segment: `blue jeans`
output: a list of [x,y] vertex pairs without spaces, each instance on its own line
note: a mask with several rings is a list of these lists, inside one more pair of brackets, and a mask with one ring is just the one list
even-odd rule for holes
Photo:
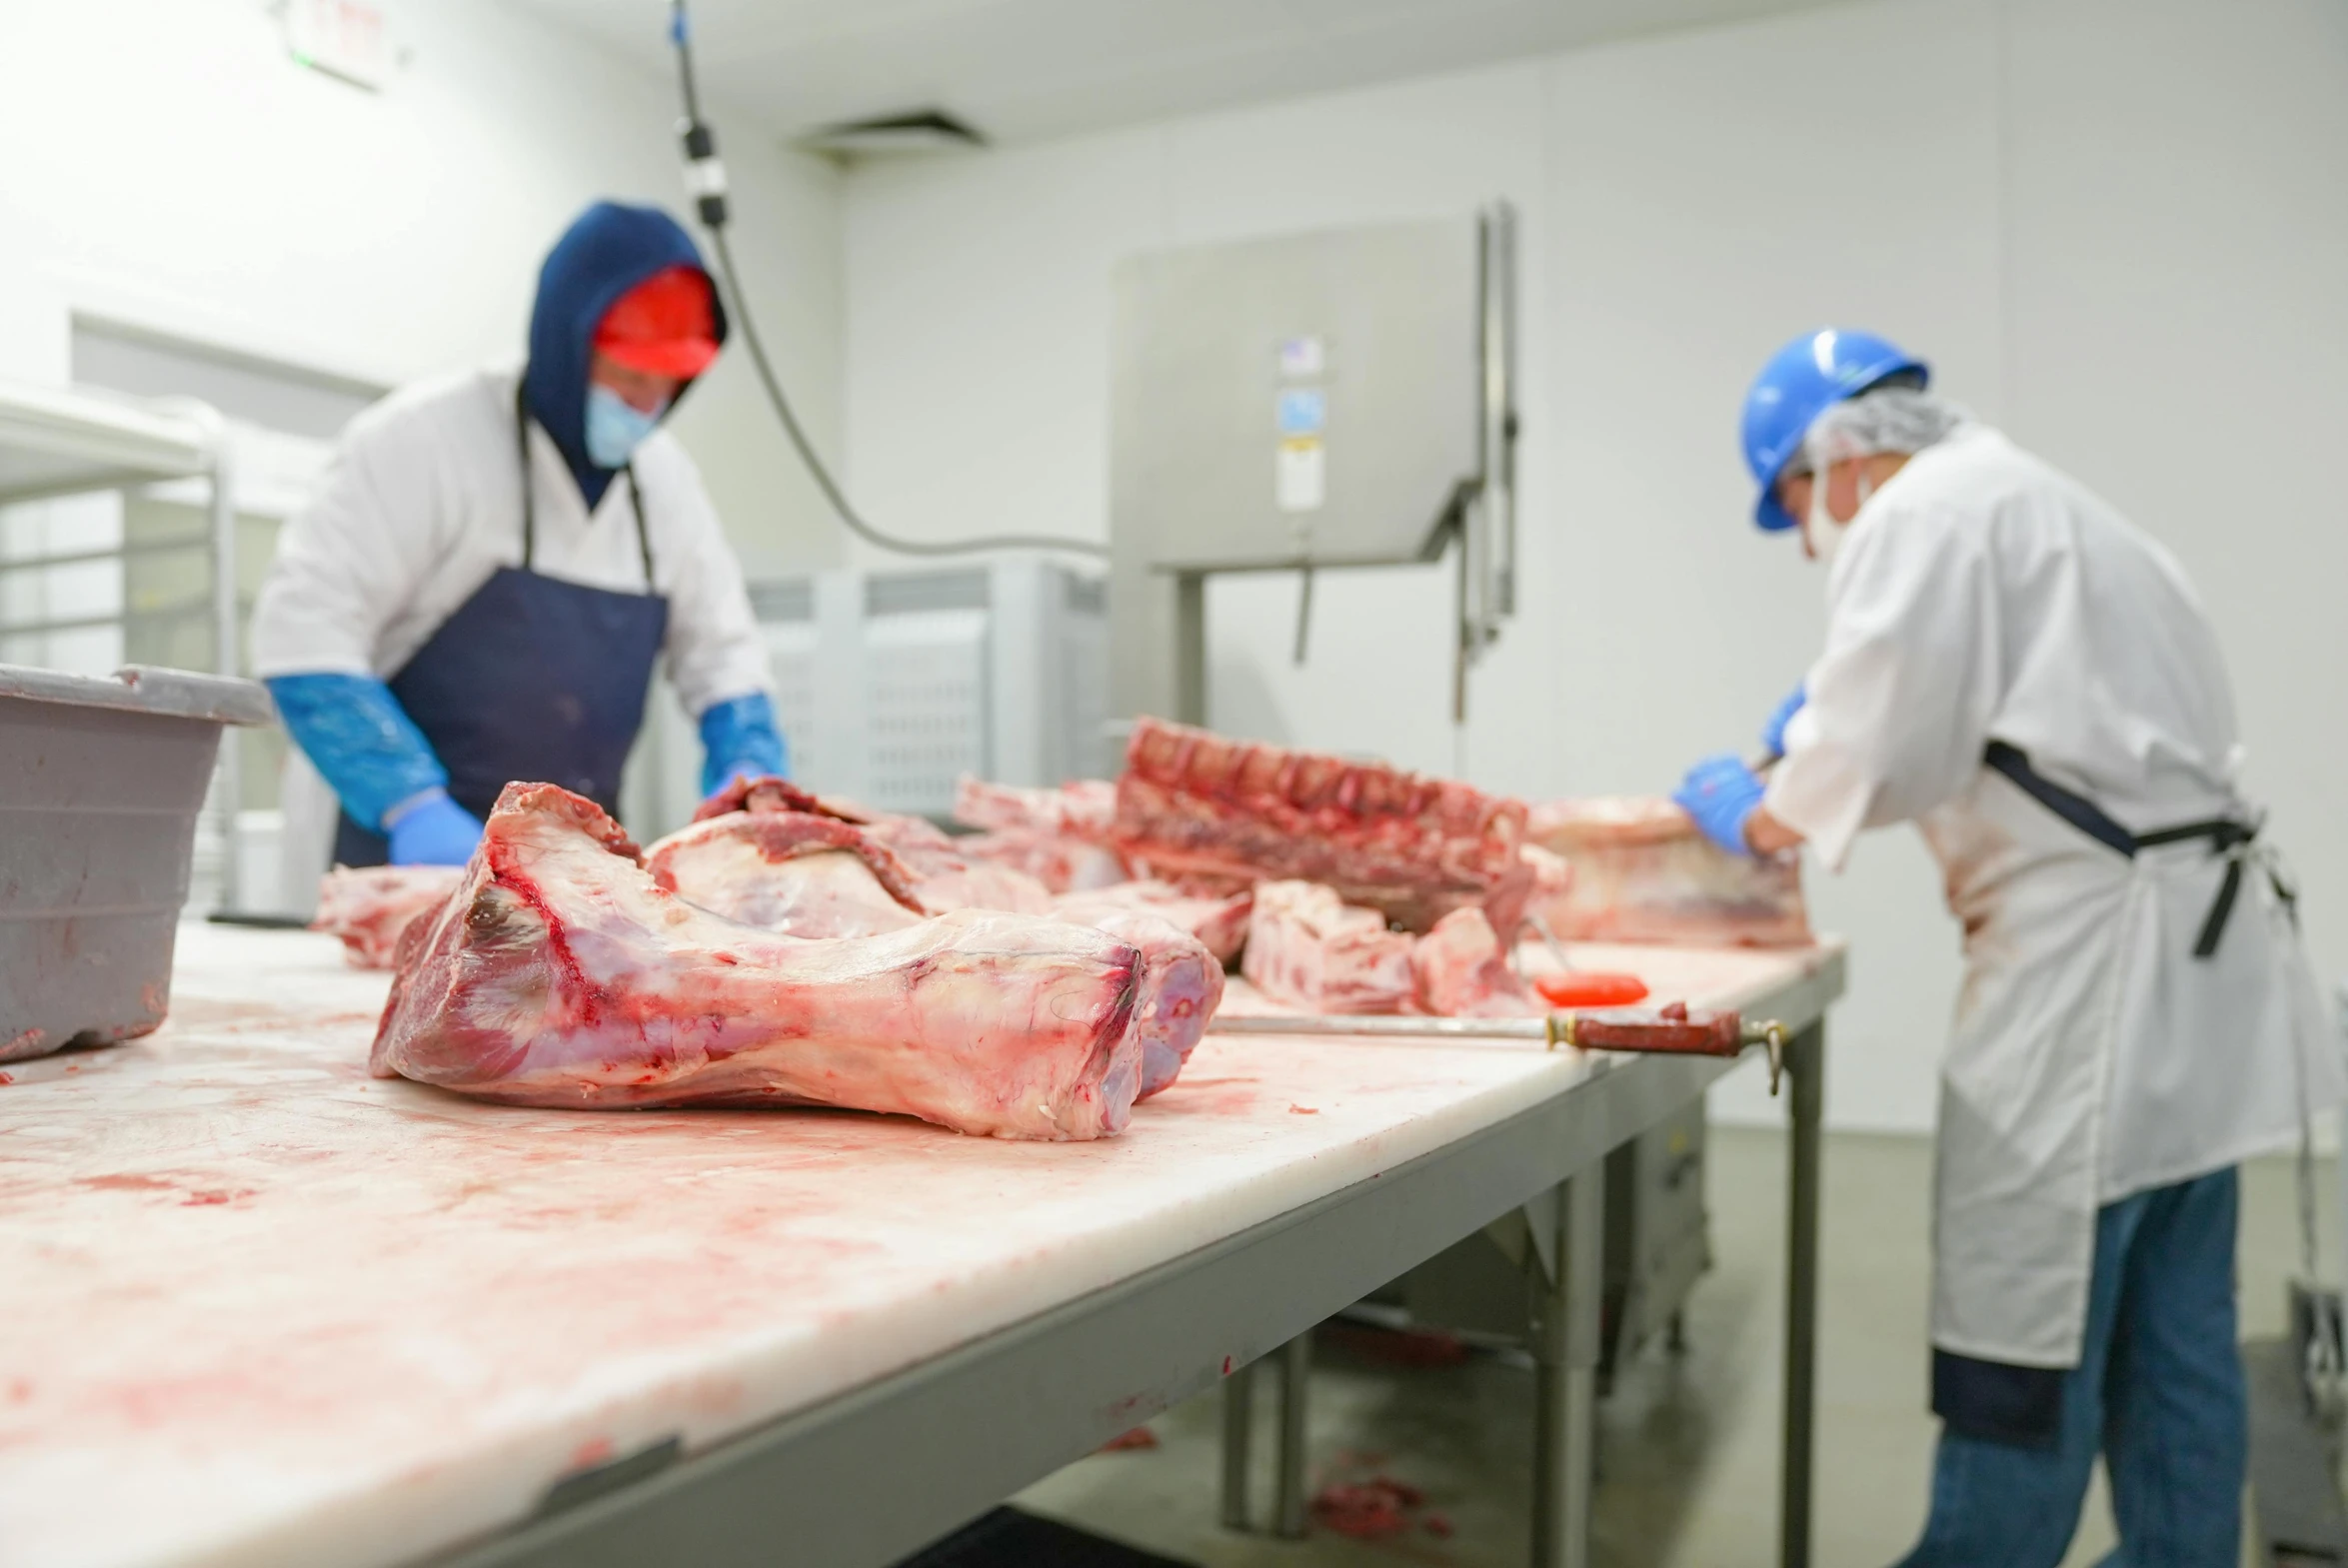
[[2246,1393],[2237,1344],[2234,1272],[2238,1198],[2236,1172],[2231,1169],[2131,1196],[2100,1210],[2081,1363],[2062,1377],[2059,1427],[2050,1447],[2029,1447],[1943,1432],[1936,1455],[1929,1516],[1922,1539],[1900,1568],[2056,1568],[2072,1540],[2096,1456],[2105,1460],[2120,1543],[2103,1568],[2235,1568],[2240,1556],[2240,1502],[2247,1462]]

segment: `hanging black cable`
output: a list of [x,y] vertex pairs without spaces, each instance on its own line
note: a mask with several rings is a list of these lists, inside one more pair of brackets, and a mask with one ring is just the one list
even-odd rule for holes
[[682,135],[689,188],[694,194],[697,214],[711,237],[731,318],[747,346],[760,383],[802,461],[842,523],[855,534],[881,549],[912,556],[949,556],[1002,550],[1056,550],[1107,558],[1109,547],[1098,543],[1043,535],[986,536],[958,541],[923,542],[893,537],[870,524],[856,511],[807,436],[762,344],[731,254],[726,228],[729,217],[726,182],[713,131],[701,117],[685,0],[672,0],[670,36],[678,58],[685,119]]

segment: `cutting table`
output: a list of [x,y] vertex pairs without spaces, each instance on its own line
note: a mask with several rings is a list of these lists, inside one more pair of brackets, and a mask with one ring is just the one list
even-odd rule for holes
[[[1718,1059],[1598,1056],[1519,1045],[1213,1036],[1122,1138],[1056,1146],[965,1137],[906,1119],[823,1111],[588,1113],[488,1106],[365,1071],[386,977],[349,971],[328,937],[192,925],[183,928],[169,1023],[149,1039],[10,1066],[0,1103],[0,1565],[767,1563],[877,1568],[1287,1341],[1394,1275],[1517,1207],[1533,1219],[1544,1301],[1536,1562],[1584,1561],[1601,1160],[1735,1065]],[[1783,952],[1578,948],[1586,962],[1644,973],[1658,994],[1780,1018],[1792,1028],[1793,1195],[1789,1245],[1785,1558],[1805,1557],[1819,1074],[1825,1009],[1844,984],[1840,947]]]

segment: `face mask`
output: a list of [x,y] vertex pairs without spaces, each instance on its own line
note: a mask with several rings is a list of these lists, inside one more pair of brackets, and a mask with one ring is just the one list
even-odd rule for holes
[[[1812,552],[1821,568],[1830,568],[1839,552],[1851,525],[1835,520],[1825,503],[1831,469],[1821,469],[1813,475],[1805,524],[1805,529]],[[1873,490],[1869,477],[1862,471],[1856,479],[1857,507],[1862,510]],[[1854,524],[1860,512],[1854,511],[1852,520]]]
[[585,411],[585,443],[590,460],[603,469],[619,469],[627,464],[634,450],[655,431],[663,410],[648,414],[637,409],[611,389],[592,383],[588,389]]

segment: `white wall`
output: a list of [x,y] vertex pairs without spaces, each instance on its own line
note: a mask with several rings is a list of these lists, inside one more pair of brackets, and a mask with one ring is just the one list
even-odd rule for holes
[[[0,374],[62,376],[66,311],[96,312],[181,336],[388,384],[520,352],[538,262],[563,225],[589,200],[607,195],[683,208],[670,82],[533,17],[484,0],[391,0],[394,35],[409,57],[381,94],[363,92],[294,65],[262,0],[95,0],[0,7]],[[836,435],[840,290],[837,176],[829,165],[790,153],[716,105],[739,195],[737,247],[766,336],[823,440]],[[745,355],[731,354],[680,412],[679,423],[752,570],[832,560],[836,536],[756,396]]]
[[[1785,337],[1826,320],[1866,323],[1931,356],[1945,388],[2106,492],[2182,552],[2203,583],[2234,661],[2258,788],[2310,884],[2310,928],[2324,973],[2348,971],[2348,830],[2324,808],[2342,772],[2341,707],[2348,639],[2324,609],[2348,545],[2322,470],[2348,405],[2348,19],[2327,1],[1895,0],[1514,63],[1504,67],[948,161],[861,170],[847,182],[845,392],[852,484],[877,518],[930,537],[1011,528],[1106,536],[1108,269],[1132,250],[1516,202],[1524,216],[1525,611],[1476,680],[1464,733],[1446,722],[1447,578],[1437,570],[1323,576],[1308,669],[1287,668],[1294,585],[1270,579],[1216,586],[1212,720],[1233,732],[1384,756],[1523,793],[1660,789],[1703,751],[1748,748],[1761,718],[1798,676],[1820,637],[1819,585],[1788,543],[1753,533],[1734,417],[1750,372]],[[1922,1128],[1931,1122],[1934,1060],[1957,966],[1933,868],[1910,833],[1869,840],[1843,878],[1811,878],[1820,924],[1856,934],[1853,993],[1838,1015],[1828,1112],[1839,1126]],[[1767,1114],[1751,1073],[1721,1091],[1724,1115]]]

